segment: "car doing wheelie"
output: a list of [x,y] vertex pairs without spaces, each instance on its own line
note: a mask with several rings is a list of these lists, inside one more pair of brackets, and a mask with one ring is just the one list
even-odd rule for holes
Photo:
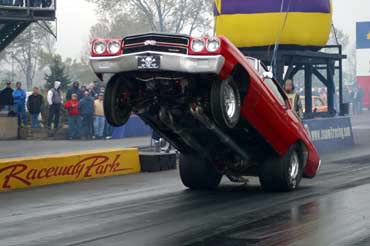
[[107,120],[114,126],[124,125],[128,120],[131,113],[137,114],[147,123],[181,152],[180,165],[180,176],[185,186],[194,189],[211,189],[218,186],[223,175],[234,181],[241,181],[243,176],[258,176],[263,189],[267,191],[290,191],[297,188],[302,177],[311,178],[315,176],[320,165],[320,158],[301,122],[293,111],[288,99],[281,88],[258,60],[246,57],[225,37],[215,37],[195,38],[184,35],[175,35],[151,33],[126,37],[122,39],[97,39],[92,42],[91,66],[100,79],[104,73],[114,74],[108,82],[105,94],[104,108]]

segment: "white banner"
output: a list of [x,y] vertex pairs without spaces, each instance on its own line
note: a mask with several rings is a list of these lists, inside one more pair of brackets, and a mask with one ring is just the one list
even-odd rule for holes
[[356,72],[357,76],[370,76],[370,49],[358,49],[357,52],[357,56],[356,61],[357,67]]

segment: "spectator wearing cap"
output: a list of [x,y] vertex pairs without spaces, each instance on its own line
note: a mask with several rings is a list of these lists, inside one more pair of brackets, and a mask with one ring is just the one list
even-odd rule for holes
[[84,97],[79,101],[78,110],[80,113],[82,120],[81,126],[82,130],[82,135],[83,139],[91,139],[93,136],[93,127],[94,103],[94,99],[90,96],[89,91],[85,91]]
[[25,107],[26,97],[26,93],[22,88],[22,84],[21,82],[17,82],[16,85],[16,90],[14,90],[12,94],[15,107],[16,107],[16,111],[18,119],[18,127],[25,127],[27,124],[27,116]]
[[61,107],[63,100],[61,89],[61,82],[57,81],[55,81],[54,86],[54,88],[50,89],[48,92],[47,98],[49,106],[50,106],[49,110],[48,123],[48,129],[51,129],[51,125],[54,120],[54,128],[56,129],[58,128],[60,115]]
[[43,103],[43,99],[42,95],[39,94],[39,89],[38,87],[34,87],[33,89],[33,93],[28,98],[27,104],[27,108],[31,116],[31,127],[34,128],[40,128],[39,116],[42,110]]
[[6,86],[0,93],[0,106],[4,106],[6,110],[7,109],[10,112],[14,111],[13,104],[14,106],[13,97],[13,91],[14,91],[11,86],[11,82],[7,82],[6,85]]
[[71,96],[71,100],[68,100],[64,105],[65,108],[68,112],[68,118],[69,134],[69,138],[70,140],[75,139],[79,139],[80,137],[81,120],[80,113],[78,109],[79,104],[78,95],[74,92]]
[[95,119],[94,124],[95,134],[96,138],[101,139],[104,137],[105,118],[104,113],[103,101],[104,95],[103,93],[100,93],[98,97],[99,98],[94,101],[94,111]]
[[73,81],[72,87],[67,91],[66,100],[68,101],[72,99],[72,94],[76,94],[78,98],[78,100],[82,99],[83,95],[83,91],[82,93],[79,87],[79,83],[80,82],[76,81],[74,83]]

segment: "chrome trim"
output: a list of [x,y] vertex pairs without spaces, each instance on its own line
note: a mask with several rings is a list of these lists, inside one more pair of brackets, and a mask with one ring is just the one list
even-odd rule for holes
[[140,71],[137,66],[138,64],[137,60],[139,56],[159,55],[161,58],[161,62],[159,71],[168,71],[188,73],[211,73],[218,74],[224,65],[226,59],[221,55],[206,56],[198,55],[190,55],[170,53],[161,52],[145,51],[146,52],[132,53],[118,56],[104,57],[90,57],[90,65],[95,73],[114,73],[136,71]]
[[188,46],[189,45],[190,37],[187,37],[179,35],[166,34],[154,33],[143,33],[145,34],[140,34],[129,36],[124,38],[124,40],[130,40],[138,38],[144,38],[148,37],[148,38],[152,37],[165,38],[176,38],[185,40],[188,42],[184,45]]

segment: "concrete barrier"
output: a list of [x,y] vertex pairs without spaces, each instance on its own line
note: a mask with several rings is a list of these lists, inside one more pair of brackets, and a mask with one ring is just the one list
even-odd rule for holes
[[6,115],[0,115],[0,140],[3,140],[16,139],[18,135],[18,129],[17,118],[15,117],[9,117]]
[[43,156],[31,158],[27,157],[22,158],[4,159],[0,159],[0,191],[24,188],[77,181],[103,177],[127,174],[136,173],[140,172],[140,165],[138,149],[117,149],[97,151],[91,151],[76,153],[63,154]]

